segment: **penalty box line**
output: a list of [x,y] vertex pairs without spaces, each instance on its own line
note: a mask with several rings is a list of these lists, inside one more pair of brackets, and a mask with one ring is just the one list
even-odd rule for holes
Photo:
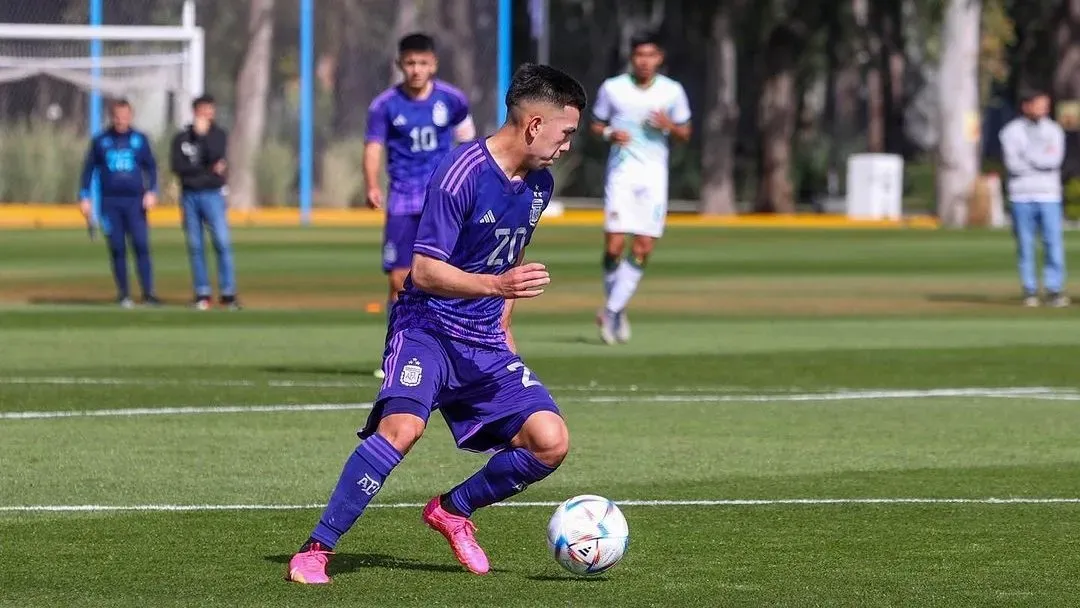
[[[757,499],[642,500],[632,499],[612,501],[621,507],[721,507],[774,506],[877,506],[922,505],[1080,505],[1080,498],[1063,497],[961,498],[935,497],[888,497],[882,498],[801,498]],[[321,503],[304,504],[144,504],[122,505],[12,505],[0,506],[0,513],[75,513],[142,512],[161,513],[184,512],[241,511],[283,511],[321,509],[326,505]],[[490,505],[497,508],[553,508],[562,503],[553,501],[513,501]],[[395,503],[376,503],[369,505],[368,509],[422,509],[425,503],[399,502]]]

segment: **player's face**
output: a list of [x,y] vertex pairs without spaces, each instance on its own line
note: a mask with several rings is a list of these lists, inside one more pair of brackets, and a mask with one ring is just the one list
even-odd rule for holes
[[1050,107],[1050,101],[1048,97],[1043,94],[1032,99],[1025,104],[1024,111],[1027,116],[1035,121],[1049,115]]
[[132,109],[128,106],[117,106],[112,109],[111,116],[111,122],[114,128],[120,131],[125,131],[130,127],[132,120]]
[[570,149],[572,139],[577,130],[580,119],[580,111],[571,105],[560,108],[545,106],[543,110],[530,118],[527,127],[526,140],[528,144],[527,162],[531,170],[551,166],[565,152]]
[[423,89],[433,78],[437,70],[437,59],[433,52],[406,52],[399,59],[399,68],[403,75],[406,86],[411,89],[416,90]]
[[216,118],[216,110],[213,104],[204,103],[199,105],[194,109],[194,113],[197,118],[204,119],[211,122]]
[[655,44],[641,44],[634,49],[631,55],[631,65],[635,76],[640,80],[649,80],[656,74],[664,58],[663,52]]

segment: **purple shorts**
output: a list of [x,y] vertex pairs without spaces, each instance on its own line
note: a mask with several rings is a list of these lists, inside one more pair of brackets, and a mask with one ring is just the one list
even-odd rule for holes
[[406,329],[389,336],[383,366],[386,377],[365,427],[358,434],[363,439],[373,434],[384,416],[401,413],[413,414],[427,421],[432,410],[437,409],[442,413],[459,448],[476,452],[496,451],[506,447],[531,414],[541,411],[560,412],[550,393],[514,353],[505,348],[478,345],[436,334],[425,329]]
[[383,271],[388,273],[393,269],[410,268],[411,264],[413,244],[415,239],[420,218],[419,214],[413,215],[387,215],[384,227],[383,254]]

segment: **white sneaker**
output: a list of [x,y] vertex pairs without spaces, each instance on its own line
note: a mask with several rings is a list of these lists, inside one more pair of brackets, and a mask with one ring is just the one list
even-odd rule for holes
[[616,315],[607,311],[602,307],[597,314],[596,320],[599,330],[601,340],[606,344],[611,345],[616,343],[615,329]]
[[631,329],[627,314],[625,309],[617,314],[616,318],[615,337],[621,343],[627,343],[631,337]]
[[1053,308],[1065,308],[1071,306],[1071,299],[1066,295],[1061,293],[1052,295],[1049,301],[1049,306]]
[[123,309],[133,309],[135,305],[133,300],[129,297],[125,297],[118,300],[118,305]]
[[1024,307],[1030,307],[1032,308],[1039,307],[1041,303],[1038,297],[1033,295],[1024,297],[1022,303]]

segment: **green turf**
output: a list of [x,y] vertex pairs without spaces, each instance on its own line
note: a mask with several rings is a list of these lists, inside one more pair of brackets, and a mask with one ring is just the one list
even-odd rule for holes
[[[0,513],[0,606],[907,606],[1069,606],[1080,591],[1075,529],[1080,503],[625,505],[633,539],[625,561],[599,579],[574,579],[549,558],[543,536],[551,506],[484,510],[475,517],[495,575],[477,578],[462,571],[439,536],[422,526],[416,506],[371,509],[340,545],[331,588],[303,588],[281,581],[285,563],[314,524],[379,384],[369,373],[380,362],[384,315],[363,312],[364,304],[384,299],[376,230],[239,229],[234,234],[245,312],[193,312],[182,307],[189,289],[182,242],[177,231],[155,230],[156,268],[167,306],[159,310],[115,310],[103,247],[78,231],[5,232],[0,245],[0,508],[23,505],[297,505],[295,509],[264,511]],[[549,262],[555,280],[547,294],[519,307],[514,328],[525,360],[558,398],[572,431],[572,453],[560,471],[514,500],[552,503],[580,493],[598,493],[619,501],[769,499],[1080,498],[1080,403],[1075,368],[1080,356],[1080,317],[1075,310],[1029,310],[1018,307],[1010,237],[1000,232],[841,232],[672,230],[661,244],[633,308],[634,338],[631,344],[604,348],[596,338],[591,316],[599,302],[597,231],[590,228],[540,231],[529,258]],[[420,503],[475,471],[484,457],[455,450],[439,418],[375,501],[383,506]],[[350,403],[348,410],[73,417],[67,414],[126,408],[281,406]]]

